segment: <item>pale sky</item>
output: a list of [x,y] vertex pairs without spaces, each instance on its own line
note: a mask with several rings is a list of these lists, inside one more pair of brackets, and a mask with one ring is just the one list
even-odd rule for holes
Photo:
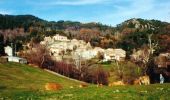
[[131,18],[155,19],[170,22],[170,0],[0,0],[0,13],[3,14],[21,15],[26,14],[31,14],[41,18],[49,21],[68,20],[72,21],[89,22],[101,22],[99,23],[115,26],[116,24],[120,24],[122,22]]

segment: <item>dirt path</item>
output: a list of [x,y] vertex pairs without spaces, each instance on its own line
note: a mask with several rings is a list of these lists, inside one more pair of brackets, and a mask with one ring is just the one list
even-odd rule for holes
[[67,77],[57,73],[49,70],[47,69],[43,69],[46,71],[52,74],[59,76],[63,78],[65,78],[69,80],[82,83],[87,83],[82,81],[81,81]]

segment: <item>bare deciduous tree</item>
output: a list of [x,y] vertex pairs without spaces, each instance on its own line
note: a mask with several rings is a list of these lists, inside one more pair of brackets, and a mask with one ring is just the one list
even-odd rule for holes
[[27,50],[25,54],[26,59],[27,57],[28,62],[36,65],[42,68],[43,66],[44,68],[43,64],[49,60],[51,59],[49,52],[44,46],[40,45],[36,45],[35,47],[30,50]]

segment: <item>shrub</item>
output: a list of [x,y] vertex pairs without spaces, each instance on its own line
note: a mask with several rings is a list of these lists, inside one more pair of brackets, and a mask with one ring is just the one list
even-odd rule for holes
[[45,90],[58,90],[62,89],[62,86],[60,84],[56,83],[46,83],[45,86]]
[[108,83],[108,81],[109,73],[105,71],[102,67],[97,67],[94,72],[93,77],[93,82],[99,84],[107,85]]
[[36,47],[35,47],[30,50],[28,50],[24,55],[23,53],[23,57],[27,59],[29,63],[34,64],[42,68],[47,66],[44,65],[48,65],[48,61],[51,61],[52,60],[48,51],[44,46],[40,45],[36,45]]

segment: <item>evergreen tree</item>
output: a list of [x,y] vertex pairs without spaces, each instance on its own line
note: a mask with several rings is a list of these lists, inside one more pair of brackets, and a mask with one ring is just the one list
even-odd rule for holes
[[0,56],[4,55],[4,41],[3,43],[4,39],[3,35],[1,35],[0,33]]

